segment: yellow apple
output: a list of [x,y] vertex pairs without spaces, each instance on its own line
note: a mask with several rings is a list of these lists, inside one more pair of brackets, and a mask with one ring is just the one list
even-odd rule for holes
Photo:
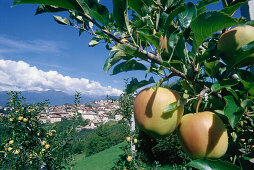
[[130,155],[125,159],[129,162],[133,161],[132,160],[132,157]]
[[24,120],[23,119],[23,116],[19,116],[18,119],[20,121]]
[[28,122],[28,118],[23,118],[23,122]]
[[180,99],[180,96],[175,92],[165,88],[159,87],[155,90],[152,88],[147,88],[141,91],[137,96],[134,103],[134,114],[135,120],[138,126],[142,129],[148,134],[155,137],[161,137],[169,135],[175,130],[179,123],[182,117],[184,111],[184,107],[183,105],[178,107],[177,109],[173,111],[168,113],[164,113],[164,110],[168,105],[177,101]]
[[11,139],[9,142],[10,145],[14,143],[13,139],[12,141]]
[[14,118],[9,118],[9,121],[12,122],[14,121]]
[[129,142],[130,142],[131,138],[132,137],[126,137],[126,141]]
[[46,141],[42,141],[41,144],[42,146],[46,145]]
[[135,144],[139,141],[135,138],[134,141]]
[[226,64],[231,63],[235,63],[236,61],[240,61],[239,65],[242,67],[245,66],[254,64],[254,53],[251,54],[244,59],[238,58],[233,58],[233,56],[240,47],[254,41],[254,27],[249,25],[244,25],[246,26],[239,26],[232,29],[223,33],[219,39],[217,46],[218,49],[221,54],[221,57]]
[[14,150],[13,154],[14,153],[16,155],[20,153],[20,152],[19,148],[18,150]]
[[187,114],[183,116],[179,125],[177,133],[180,143],[184,151],[188,153],[190,157],[194,159],[201,158],[219,158],[225,154],[227,150],[228,146],[228,136],[227,131],[221,119],[214,113],[209,111],[204,111],[206,112],[201,112],[193,114]]
[[6,150],[10,151],[14,148],[10,147],[7,147],[9,148]]
[[45,149],[49,149],[50,148],[50,144],[46,144],[45,147]]

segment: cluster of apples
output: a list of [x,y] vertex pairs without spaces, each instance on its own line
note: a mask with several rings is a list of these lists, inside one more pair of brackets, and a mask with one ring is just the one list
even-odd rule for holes
[[[169,135],[177,129],[177,136],[184,151],[188,153],[190,157],[194,159],[201,158],[219,158],[226,153],[228,146],[228,134],[222,120],[214,113],[209,111],[187,114],[183,115],[184,111],[184,106],[182,105],[170,112],[165,113],[164,110],[168,105],[178,101],[180,97],[177,93],[166,88],[158,87],[156,90],[152,88],[147,88],[141,91],[137,96],[134,103],[134,115],[137,125],[148,134],[154,137],[163,137]],[[236,27],[222,34],[218,42],[218,49],[224,62],[227,64],[233,60],[232,58],[239,48],[253,41],[254,41],[254,27],[248,25]],[[239,66],[254,65],[254,52],[243,59],[235,59],[239,62]]]

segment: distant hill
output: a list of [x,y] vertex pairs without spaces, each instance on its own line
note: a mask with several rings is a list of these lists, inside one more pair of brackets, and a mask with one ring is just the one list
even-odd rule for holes
[[[25,99],[25,103],[30,104],[32,104],[40,102],[47,100],[49,100],[49,105],[57,105],[70,104],[74,104],[74,94],[72,95],[59,91],[51,90],[47,91],[22,91],[21,94]],[[81,103],[87,103],[87,102],[99,100],[106,99],[106,96],[91,96],[83,94],[82,93],[81,100],[80,98]],[[0,106],[5,106],[7,101],[9,97],[7,94],[7,91],[0,91]],[[114,99],[117,99],[117,96],[110,96]]]

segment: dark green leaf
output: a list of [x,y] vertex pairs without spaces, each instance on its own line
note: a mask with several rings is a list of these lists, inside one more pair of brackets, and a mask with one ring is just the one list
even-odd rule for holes
[[199,2],[198,0],[197,7],[199,9],[204,8],[206,6],[211,4],[220,2],[220,0],[200,0]]
[[147,59],[146,55],[142,53],[137,50],[132,48],[129,46],[125,44],[121,44],[119,45],[114,48],[114,51],[121,51],[123,52],[127,55],[131,56],[138,57],[144,60],[148,60]]
[[254,51],[254,41],[251,42],[239,48],[236,53],[232,56],[230,60],[229,59],[227,63],[228,65],[228,70],[229,70],[233,67],[240,66],[238,67],[242,67],[248,65],[254,65],[254,55],[253,57]]
[[103,68],[105,72],[109,72],[108,71],[112,66],[118,62],[123,59],[126,60],[128,60],[132,58],[134,56],[131,56],[127,54],[122,51],[119,51],[115,52],[112,56],[107,59],[104,65],[104,68]]
[[167,33],[168,28],[170,27],[171,23],[176,16],[181,12],[185,10],[184,4],[182,4],[179,6],[171,12],[168,16],[164,25],[164,31]]
[[141,63],[139,63],[135,60],[129,60],[124,62],[123,62],[115,66],[111,74],[112,75],[119,74],[117,73],[130,71],[137,70],[146,70],[147,68]]
[[150,35],[140,31],[138,31],[139,35],[142,36],[152,44],[153,44],[158,51],[160,51],[160,38],[155,35],[151,34]]
[[224,13],[216,11],[210,11],[208,12],[202,13],[202,14],[198,16],[191,22],[190,26],[194,33],[194,37],[195,41],[194,48],[196,49],[205,39],[209,37],[215,32],[231,26],[234,26],[238,24],[238,21],[235,19]]
[[214,92],[218,91],[224,88],[233,86],[237,85],[239,81],[234,79],[225,79],[221,81],[213,84],[211,87],[211,91]]
[[187,28],[189,27],[191,22],[193,18],[195,18],[197,14],[197,10],[195,5],[191,2],[190,2],[185,6],[185,10],[179,14],[178,13],[177,18],[179,22],[181,27],[186,29]]
[[199,160],[193,160],[186,165],[194,168],[195,168],[199,170],[224,170],[228,169],[233,170],[240,170],[240,168],[235,165],[225,161],[217,160],[201,159],[197,159]]
[[229,15],[231,15],[239,8],[247,2],[240,2],[238,3],[237,3],[233,5],[228,6],[222,9],[221,12],[225,13]]
[[142,0],[128,0],[128,5],[132,10],[136,12],[139,17],[143,17],[147,15],[149,12],[149,6]]
[[15,5],[24,4],[41,4],[55,6],[61,8],[69,9],[72,10],[76,10],[80,12],[84,12],[83,10],[77,2],[78,1],[82,1],[80,0],[60,0],[62,1],[58,0],[14,0],[12,5],[15,6]]
[[55,12],[68,11],[66,9],[57,7],[56,6],[44,5],[39,5],[36,11],[35,15],[36,15],[49,12],[51,13]]
[[139,82],[136,78],[133,78],[127,86],[126,89],[126,93],[129,94],[134,92],[138,89],[149,84],[154,83],[156,82],[154,80],[152,76],[147,82],[147,80],[143,80]]
[[204,62],[205,68],[204,67],[206,74],[207,72],[207,75],[213,78],[215,77],[215,75],[219,72],[220,64],[220,63],[217,59],[216,61],[210,62],[206,62],[206,61]]
[[127,0],[113,0],[113,12],[116,23],[119,27],[121,30],[125,30],[126,26],[125,21],[126,17],[124,16],[127,15],[128,12],[127,7]]
[[239,121],[242,116],[244,112],[244,109],[243,108],[238,106],[235,102],[233,96],[225,96],[224,98],[226,102],[226,106],[224,108],[224,112],[225,116],[227,116],[229,122],[232,128],[234,128]]
[[60,24],[67,25],[71,25],[71,24],[68,18],[63,18],[60,16],[53,16],[56,22]]

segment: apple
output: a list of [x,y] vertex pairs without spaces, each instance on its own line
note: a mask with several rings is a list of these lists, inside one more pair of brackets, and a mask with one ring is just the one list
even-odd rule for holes
[[132,157],[130,155],[125,159],[129,162],[133,161],[132,160]]
[[23,116],[19,116],[18,119],[20,121],[24,120],[23,119]]
[[23,122],[28,122],[28,118],[23,118]]
[[240,61],[239,66],[241,67],[254,64],[254,53],[251,54],[244,59],[234,58],[233,57],[233,56],[240,47],[254,41],[254,27],[249,25],[244,25],[246,26],[239,26],[232,29],[222,34],[218,41],[217,46],[218,49],[221,54],[221,57],[226,64],[233,63],[235,64],[239,62],[237,61]]
[[46,141],[42,141],[41,144],[42,146],[46,145]]
[[135,138],[134,141],[135,144],[139,141]]
[[126,141],[129,142],[130,142],[131,138],[130,137],[126,137]]
[[20,150],[14,150],[13,154],[14,153],[16,155],[20,153]]
[[46,144],[45,147],[45,149],[49,149],[50,148],[50,144]]
[[155,137],[163,137],[171,134],[176,128],[180,122],[184,111],[184,105],[180,106],[175,110],[171,112],[167,113],[163,112],[166,107],[170,104],[179,100],[180,96],[175,92],[165,88],[159,87],[155,90],[152,88],[147,88],[141,91],[137,96],[134,102],[134,116],[136,124],[149,135]]
[[10,145],[14,143],[13,139],[12,141],[11,139],[9,142]]
[[9,118],[9,121],[12,122],[14,121],[14,118]]
[[200,112],[193,114],[187,114],[183,116],[179,125],[177,132],[178,138],[182,147],[184,151],[188,153],[190,157],[194,159],[203,158],[219,158],[225,154],[227,150],[228,146],[228,136],[227,131],[222,121],[215,113],[208,111]]
[[37,132],[37,136],[40,136],[40,132]]
[[9,148],[6,150],[10,151],[14,148],[10,147],[7,147]]

